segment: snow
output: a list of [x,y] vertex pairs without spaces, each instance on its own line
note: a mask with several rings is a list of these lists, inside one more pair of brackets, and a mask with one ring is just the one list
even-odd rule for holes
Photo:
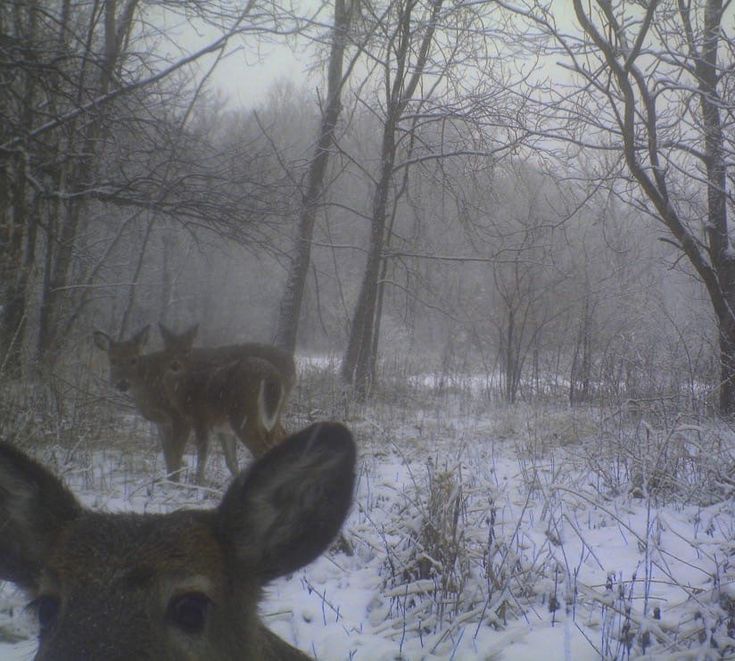
[[[697,475],[724,462],[707,449],[705,436],[731,460],[735,446],[731,433],[698,427],[655,432],[644,449],[636,429],[612,437],[599,431],[587,438],[560,438],[556,422],[572,413],[537,413],[533,429],[526,414],[492,411],[454,417],[436,410],[397,416],[378,409],[363,411],[352,423],[361,451],[356,503],[343,531],[355,553],[332,550],[306,568],[271,584],[261,605],[262,620],[278,635],[319,659],[501,660],[636,658],[735,658],[724,649],[735,590],[730,562],[735,531],[734,501],[696,486]],[[46,448],[38,457],[54,466],[88,506],[114,511],[153,512],[214,505],[226,482],[227,470],[214,443],[208,473],[212,483],[208,489],[164,483],[156,479],[163,469],[156,444],[144,449],[111,448],[76,453]],[[0,660],[32,658],[35,631],[22,594],[7,583],[0,590],[0,640],[9,633],[27,639],[0,645]],[[656,491],[657,468],[667,465],[673,451],[678,472],[671,492]],[[631,488],[639,466],[647,467],[642,497],[635,497]],[[700,464],[690,466],[694,436]],[[700,502],[681,497],[681,493],[695,493]],[[576,426],[566,419],[563,429]]]
[[16,644],[10,644],[0,643],[0,658],[4,661],[28,661],[33,658],[37,646],[35,640],[26,640]]

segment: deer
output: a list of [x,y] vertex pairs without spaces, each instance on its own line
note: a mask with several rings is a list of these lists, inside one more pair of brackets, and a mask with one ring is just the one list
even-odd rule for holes
[[[143,350],[148,340],[150,327],[146,326],[129,339],[117,341],[102,331],[96,329],[93,334],[94,343],[101,350],[107,353],[110,371],[110,380],[113,386],[122,392],[129,392],[140,414],[157,426],[168,474],[171,479],[179,480],[184,449],[191,430],[191,423],[168,401],[163,384],[163,376],[171,361],[171,356],[184,354],[190,351],[197,329],[193,327],[180,335],[170,338],[169,349],[144,355]],[[205,462],[200,461],[202,453],[198,447],[197,480],[201,483],[204,474]]]
[[[172,359],[163,376],[163,387],[170,403],[176,410],[194,429],[198,450],[206,456],[209,432],[212,428],[229,423],[230,428],[255,457],[259,457],[283,437],[279,433],[279,422],[287,391],[280,371],[269,361],[250,356],[235,358],[221,363],[197,360],[195,356],[188,358],[182,356]],[[226,462],[231,471],[238,468],[235,449],[223,438]]]
[[[150,326],[145,327],[128,340],[116,341],[98,329],[93,335],[96,346],[108,354],[111,382],[119,391],[130,392],[140,414],[157,425],[168,475],[177,480],[183,463],[183,455],[190,432],[194,428],[197,454],[196,483],[203,483],[209,448],[209,432],[212,427],[227,421],[255,457],[286,435],[279,418],[296,376],[293,356],[275,346],[254,343],[208,348],[191,347],[198,332],[197,324],[178,334],[159,323],[164,346],[163,350],[143,355],[143,351],[148,339]],[[231,438],[224,434],[219,436],[226,464],[231,474],[236,475],[239,471],[235,447]],[[231,405],[226,411],[214,398],[221,397]]]
[[[206,455],[209,442],[209,430],[227,422],[233,431],[254,456],[258,456],[286,435],[279,418],[296,379],[294,359],[291,354],[273,345],[253,342],[233,345],[199,348],[192,348],[187,335],[196,332],[196,325],[179,336],[163,324],[158,325],[170,364],[163,378],[164,388],[170,404],[189,421],[195,432],[198,449]],[[238,470],[235,448],[221,438],[227,466],[234,475]]]
[[348,429],[339,423],[318,423],[291,436],[256,460],[231,483],[218,506],[207,510],[184,509],[165,514],[107,513],[86,509],[55,474],[11,444],[0,445],[0,579],[13,582],[28,594],[40,629],[36,661],[92,659],[100,661],[188,659],[203,660],[303,661],[310,658],[266,628],[257,614],[263,588],[275,579],[304,567],[323,553],[340,530],[351,507],[355,480],[356,446]]
[[177,334],[162,323],[158,324],[165,350],[172,354],[191,356],[198,360],[219,364],[239,358],[257,358],[270,362],[280,373],[287,398],[296,383],[296,371],[294,358],[291,353],[274,345],[263,343],[254,342],[208,347],[191,347],[198,330],[198,325],[191,326],[181,334]]

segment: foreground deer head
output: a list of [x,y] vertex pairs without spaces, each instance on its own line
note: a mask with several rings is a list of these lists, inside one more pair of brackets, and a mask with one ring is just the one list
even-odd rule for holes
[[183,510],[164,515],[95,513],[84,508],[53,474],[12,446],[0,443],[0,579],[13,581],[30,593],[40,626],[38,659],[70,660],[177,659],[304,659],[308,657],[269,632],[258,619],[257,608],[263,586],[273,579],[300,568],[319,556],[338,532],[351,506],[356,450],[349,430],[336,423],[319,423],[291,436],[252,465],[231,484],[218,508],[211,510]]

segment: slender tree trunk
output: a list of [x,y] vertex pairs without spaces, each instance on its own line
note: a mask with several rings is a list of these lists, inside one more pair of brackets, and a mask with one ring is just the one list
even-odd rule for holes
[[161,266],[161,294],[159,307],[160,311],[160,321],[167,325],[171,324],[169,319],[171,306],[174,296],[174,282],[172,274],[172,251],[171,247],[172,237],[164,235],[161,244],[162,265]]
[[367,396],[371,387],[370,378],[375,319],[377,307],[377,294],[380,270],[385,240],[385,233],[387,216],[386,211],[395,157],[395,121],[389,121],[384,128],[382,152],[382,167],[379,181],[374,193],[371,234],[366,267],[354,313],[348,345],[341,367],[341,375],[344,381],[355,386],[356,393],[362,397]]
[[12,181],[8,191],[8,203],[4,210],[7,220],[0,228],[0,243],[2,250],[0,257],[0,275],[3,285],[3,305],[0,311],[0,373],[15,378],[21,377],[22,368],[22,350],[25,343],[27,302],[29,283],[34,261],[36,232],[37,227],[35,206],[29,203],[25,184],[24,167],[25,157],[21,155],[15,159]]
[[136,301],[136,295],[138,288],[139,279],[145,262],[145,257],[154,223],[153,216],[148,221],[140,248],[139,255],[128,292],[127,300],[120,325],[118,336],[119,341],[128,334],[129,327]]
[[732,316],[728,314],[728,318],[719,320],[720,373],[719,406],[721,414],[731,416],[735,415],[735,325],[732,320]]
[[341,366],[341,377],[345,382],[353,385],[355,393],[360,399],[366,397],[372,387],[375,374],[376,322],[378,311],[378,288],[381,264],[386,240],[387,209],[394,168],[397,156],[396,129],[422,78],[443,0],[434,0],[426,30],[421,40],[414,66],[410,66],[409,58],[412,52],[412,12],[416,5],[409,3],[402,9],[397,30],[395,60],[392,64],[395,73],[391,83],[391,67],[386,65],[386,113],[382,135],[380,170],[373,198],[371,235],[366,267],[351,326],[348,344]]
[[[385,287],[385,283],[389,264],[389,260],[382,258],[377,290],[377,294],[375,318],[374,323],[374,331],[369,358],[364,368],[364,372],[358,372],[358,379],[360,376],[369,384],[374,383],[377,375],[377,357],[379,353],[379,347],[383,305],[384,307]],[[391,228],[388,229],[387,237],[389,240],[391,233]]]
[[[36,206],[31,201],[26,179],[27,154],[24,150],[4,157],[0,175],[3,180],[0,185],[0,292],[2,296],[0,314],[0,372],[16,379],[22,373],[22,350],[25,344],[29,284],[34,262],[37,221]],[[37,84],[34,72],[29,68],[23,68],[16,73],[24,78],[24,85],[20,123],[21,131],[30,132],[35,117],[34,110]],[[18,3],[14,10],[14,25],[27,44],[33,44],[36,39],[38,16],[38,8],[35,0],[24,4]]]
[[50,270],[43,294],[39,340],[39,356],[43,362],[53,363],[58,356],[61,338],[58,333],[69,297],[69,293],[66,289],[69,280],[83,204],[79,201],[62,205],[63,212],[60,221],[60,231],[57,237],[47,242],[47,249],[52,257],[48,262]]
[[731,241],[727,213],[727,167],[725,158],[724,139],[720,114],[718,55],[723,6],[722,0],[707,0],[704,12],[704,35],[701,51],[701,57],[697,59],[696,66],[700,92],[699,96],[703,122],[706,159],[708,221],[706,226],[710,248],[719,286],[715,291],[710,290],[718,315],[721,362],[720,411],[723,415],[735,416],[735,257]]
[[306,280],[311,260],[311,245],[316,217],[321,201],[324,181],[335,130],[341,110],[341,93],[343,85],[343,64],[351,18],[353,2],[346,4],[344,0],[335,0],[335,13],[328,74],[327,104],[323,111],[317,146],[309,168],[307,188],[302,197],[297,244],[280,305],[276,339],[276,344],[293,354],[295,348]]
[[[51,364],[57,359],[63,340],[62,330],[69,307],[69,292],[67,287],[72,271],[76,241],[86,208],[86,199],[84,195],[72,196],[61,208],[61,213],[48,224],[58,226],[58,233],[47,245],[48,254],[47,264],[50,271],[46,274],[41,313],[41,325],[39,331],[39,360]],[[113,86],[123,47],[131,30],[138,0],[128,0],[120,3],[113,1],[104,4],[104,50],[99,66],[98,86],[96,92],[101,96],[107,94]],[[100,112],[92,119],[81,135],[80,144],[82,156],[70,169],[66,186],[71,193],[80,193],[92,185],[92,180],[97,167],[104,127],[105,116]],[[84,89],[85,71],[81,72],[77,101],[81,103],[82,94],[90,92]],[[88,44],[88,54],[91,54],[91,44]]]
[[574,404],[588,401],[589,397],[591,370],[591,315],[589,297],[586,295],[579,326],[572,363],[570,376],[569,403]]

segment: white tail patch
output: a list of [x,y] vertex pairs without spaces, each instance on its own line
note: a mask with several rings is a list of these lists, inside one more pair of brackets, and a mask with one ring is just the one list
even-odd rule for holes
[[267,432],[271,433],[275,427],[280,416],[280,413],[284,399],[284,390],[280,383],[278,385],[279,391],[278,400],[275,406],[270,411],[267,388],[267,380],[263,378],[260,382],[258,401],[258,410],[261,423]]

